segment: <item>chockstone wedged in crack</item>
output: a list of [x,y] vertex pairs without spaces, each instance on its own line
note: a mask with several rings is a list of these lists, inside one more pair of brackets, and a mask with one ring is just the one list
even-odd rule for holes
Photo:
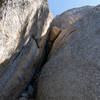
[[45,50],[44,50],[46,42],[46,40],[48,36],[48,34],[46,34],[49,26],[53,18],[53,16],[51,12],[49,10],[47,0],[3,0],[3,3],[0,4],[1,5],[0,10],[1,15],[0,16],[0,100],[16,100],[16,99],[29,82],[38,66],[39,68],[43,62],[45,54]]

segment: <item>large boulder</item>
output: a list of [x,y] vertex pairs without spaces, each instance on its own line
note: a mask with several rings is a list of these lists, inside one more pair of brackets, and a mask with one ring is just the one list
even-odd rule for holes
[[[67,19],[66,15],[69,15],[69,17],[77,18],[78,17],[73,17],[74,15],[78,16],[79,13],[77,13],[76,9],[69,10],[72,14],[71,13],[71,17],[68,10],[68,12],[63,13],[63,15],[58,16],[59,20],[55,19],[53,19],[57,21],[52,24],[56,26],[63,29],[59,36],[57,38],[54,43],[47,62],[43,68],[41,74],[39,78],[37,94],[37,99],[35,100],[99,100],[100,98],[100,6],[95,6],[97,7],[85,7],[85,12],[83,15],[84,9],[77,8],[79,9],[77,9],[80,13],[81,18],[77,19],[74,23],[66,25],[65,24],[65,20],[71,20]],[[59,19],[64,19],[64,21],[63,21]],[[65,19],[64,17],[61,16],[65,16]],[[59,22],[59,24],[56,23]]]
[[47,0],[0,0],[0,100],[16,100],[16,99],[28,83],[33,75],[38,66],[39,68],[43,62],[45,54],[45,50],[44,50],[46,42],[46,38],[48,37],[48,34],[46,34],[49,26],[53,18],[51,12],[50,12],[48,7]]
[[78,8],[74,8],[66,11],[60,15],[58,15],[53,19],[52,24],[52,25],[62,29],[66,29],[64,28],[68,27],[73,24],[84,16],[87,12],[93,8],[93,6],[85,6]]

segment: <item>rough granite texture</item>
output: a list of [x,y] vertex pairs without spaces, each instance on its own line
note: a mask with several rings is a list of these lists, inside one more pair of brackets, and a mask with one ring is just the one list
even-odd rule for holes
[[74,8],[66,11],[60,15],[56,16],[53,20],[52,23],[52,25],[62,29],[64,29],[68,27],[73,24],[84,16],[87,12],[93,8],[93,6],[85,6],[78,8]]
[[44,57],[43,57],[45,53],[44,48],[46,43],[46,39],[48,35],[46,33],[51,22],[53,17],[52,16],[51,12],[49,10],[48,5],[46,0],[3,0],[3,3],[0,2],[0,100],[16,100],[16,98],[17,98],[28,83],[33,75],[35,70],[38,65],[38,67],[40,66],[42,62]]
[[[73,9],[66,12],[55,18],[56,22],[54,20],[53,25],[54,25],[60,28],[64,28],[64,29],[60,34],[56,40],[52,48],[49,59],[43,68],[41,74],[39,78],[37,94],[37,99],[35,100],[100,100],[100,6],[95,6],[97,7],[86,7],[83,9],[79,8],[77,9]],[[67,22],[65,26],[65,19],[70,21],[69,18],[70,17],[72,17],[74,21],[70,26]],[[74,18],[78,18],[73,16],[75,16],[75,15],[80,17],[79,19],[75,20]],[[69,15],[69,17],[66,17],[67,14],[67,16]],[[71,15],[69,13],[70,11]]]

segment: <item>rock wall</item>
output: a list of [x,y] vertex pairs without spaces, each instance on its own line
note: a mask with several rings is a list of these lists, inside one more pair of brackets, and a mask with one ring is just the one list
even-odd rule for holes
[[0,55],[0,100],[16,100],[16,99],[29,82],[33,75],[37,67],[40,67],[43,61],[44,55],[45,55],[45,51],[44,48],[46,43],[46,39],[48,36],[48,34],[46,34],[49,26],[53,18],[51,13],[49,10],[48,5],[46,0],[3,0],[3,1],[0,5],[1,5],[0,10]]
[[52,26],[55,26],[61,29],[61,32],[53,44],[53,46],[46,64],[44,66],[40,75],[38,85],[37,95],[37,99],[35,100],[99,100],[100,98],[100,49],[100,6],[93,7],[89,7],[85,7],[69,10],[58,16],[54,19],[52,23],[53,23]]
[[[35,79],[38,80],[37,91],[35,91],[36,96],[35,100],[99,100],[100,98],[99,93],[100,95],[100,67],[99,69],[100,63],[100,37],[99,31],[100,29],[100,6],[90,7],[92,6],[86,6],[79,8],[75,8],[67,11],[57,16],[53,20],[53,16],[48,7],[47,0],[1,0],[0,3],[0,100],[32,100],[29,98],[24,97],[28,94],[23,92],[29,84],[28,90],[32,96],[34,90],[29,83],[36,84],[32,81]],[[42,69],[41,73],[37,73]],[[23,96],[22,99],[18,97]]]

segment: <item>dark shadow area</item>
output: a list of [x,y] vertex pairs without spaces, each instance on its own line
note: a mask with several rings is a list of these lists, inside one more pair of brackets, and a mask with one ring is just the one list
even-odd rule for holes
[[5,0],[0,0],[0,6],[1,8]]

